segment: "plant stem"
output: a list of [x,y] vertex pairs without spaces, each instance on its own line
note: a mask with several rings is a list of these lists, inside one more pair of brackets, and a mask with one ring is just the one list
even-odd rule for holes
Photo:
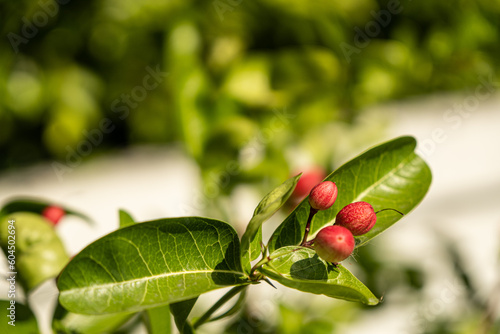
[[232,315],[236,313],[241,307],[245,299],[247,290],[243,290],[238,297],[237,301],[235,303],[229,310],[222,314],[209,319],[208,321],[211,322],[219,320]]
[[313,248],[313,246],[312,246],[314,242],[315,239],[308,241],[303,244],[302,246],[308,248]]
[[263,266],[263,265],[267,264],[273,260],[291,253],[296,251],[304,247],[311,248],[314,241],[314,238],[313,240],[306,242],[304,246],[300,245],[286,253],[280,254],[277,257],[275,254],[274,258],[272,255],[265,256],[257,263],[253,266],[250,272],[250,280],[254,282],[261,281],[259,280],[264,280],[269,284],[274,287],[276,287],[266,280],[268,279],[263,274],[259,273],[259,275],[254,275],[254,273],[258,268]]
[[250,279],[252,280],[254,273],[257,269],[258,268],[263,265],[267,263],[271,260],[270,256],[263,255],[263,258],[257,263],[253,266],[250,272]]
[[237,294],[245,289],[248,285],[239,285],[241,286],[236,286],[234,287],[230,290],[223,296],[208,310],[194,323],[193,328],[195,329],[197,328],[208,321],[212,314],[216,311],[228,301]]
[[262,259],[251,268],[249,276],[251,280],[253,278],[255,270],[260,266],[270,261],[267,255],[267,246],[265,245],[261,242],[261,245]]
[[304,235],[304,236],[301,243],[300,242],[300,246],[304,246],[306,244],[310,228],[311,223],[314,216],[314,215],[319,211],[311,207],[307,223],[306,224]]
[[[260,267],[278,257],[273,257],[270,255],[266,256],[264,255],[262,259],[257,263],[253,266],[250,272],[250,277],[252,280],[252,277],[255,271]],[[262,277],[259,277],[258,280],[262,279]],[[279,257],[284,255],[285,254],[281,254]]]

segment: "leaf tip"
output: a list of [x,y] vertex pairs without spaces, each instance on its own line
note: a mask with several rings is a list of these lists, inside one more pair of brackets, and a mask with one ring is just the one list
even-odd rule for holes
[[378,305],[378,304],[383,302],[384,297],[383,295],[379,298],[375,297],[377,296],[372,295],[372,297],[370,297],[363,303],[369,306],[374,306]]

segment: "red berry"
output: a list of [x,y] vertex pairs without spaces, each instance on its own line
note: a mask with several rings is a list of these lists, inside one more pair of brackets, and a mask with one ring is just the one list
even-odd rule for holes
[[304,171],[293,192],[291,197],[293,201],[297,203],[303,200],[310,192],[313,187],[319,183],[326,177],[326,173],[320,168],[316,168],[305,172]]
[[376,222],[377,218],[376,214],[373,208],[369,203],[360,201],[352,203],[346,206],[337,214],[336,219],[335,225],[343,226],[351,231],[354,236],[362,235],[366,233],[372,229]]
[[313,209],[320,210],[325,210],[331,207],[336,200],[338,191],[335,183],[331,181],[324,181],[313,188],[310,193],[309,197],[309,201],[310,205]]
[[355,246],[355,240],[351,232],[347,229],[341,226],[332,225],[334,226],[328,226],[319,231],[313,243],[314,248],[319,257],[328,262],[335,263],[341,262],[352,254]]
[[62,208],[58,206],[47,206],[42,212],[42,216],[51,221],[55,226],[65,214],[65,210]]

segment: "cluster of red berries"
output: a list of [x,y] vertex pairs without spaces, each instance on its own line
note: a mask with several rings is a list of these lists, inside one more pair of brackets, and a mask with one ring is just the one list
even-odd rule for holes
[[[335,224],[324,228],[320,230],[312,242],[303,241],[302,245],[312,245],[319,257],[328,262],[335,263],[342,261],[351,255],[355,246],[355,241],[354,236],[362,235],[370,231],[376,223],[377,217],[373,208],[369,203],[360,201],[352,203],[346,206],[337,213]],[[311,191],[309,195],[309,203],[311,207],[311,212],[306,229],[306,239],[312,217],[318,210],[325,210],[331,207],[336,200],[338,191],[335,183],[331,181],[324,181],[315,186]]]

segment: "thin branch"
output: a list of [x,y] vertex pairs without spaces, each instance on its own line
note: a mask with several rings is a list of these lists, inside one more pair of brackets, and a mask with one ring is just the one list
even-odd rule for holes
[[208,310],[194,323],[193,328],[195,329],[207,322],[214,312],[215,312],[228,301],[237,294],[243,290],[249,285],[240,285],[234,287],[230,290],[223,296]]
[[319,211],[311,207],[307,223],[305,229],[304,236],[301,243],[300,242],[300,246],[304,246],[306,244],[309,232],[310,232],[310,228],[312,220],[314,216],[314,215]]

